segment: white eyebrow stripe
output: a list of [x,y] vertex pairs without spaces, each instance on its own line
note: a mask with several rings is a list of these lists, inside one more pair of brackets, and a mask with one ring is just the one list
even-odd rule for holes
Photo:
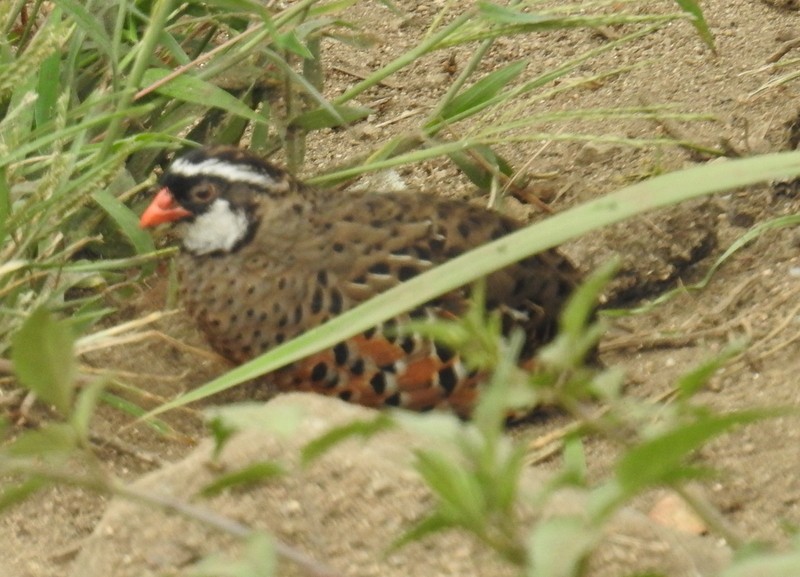
[[269,187],[275,185],[276,181],[267,174],[245,167],[214,159],[207,159],[199,163],[193,163],[181,158],[172,163],[169,172],[184,177],[190,177],[201,175],[216,177],[232,182],[241,182]]

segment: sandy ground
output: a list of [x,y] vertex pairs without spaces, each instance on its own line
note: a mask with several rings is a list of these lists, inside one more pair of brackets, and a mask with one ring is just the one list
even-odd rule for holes
[[[753,0],[709,0],[702,5],[716,38],[718,53],[711,54],[688,23],[676,23],[584,64],[580,77],[626,65],[647,62],[628,72],[532,103],[539,111],[671,103],[679,110],[712,115],[714,120],[665,124],[642,120],[582,121],[544,125],[543,129],[568,133],[584,131],[630,137],[675,136],[745,154],[791,149],[797,143],[797,82],[753,96],[753,92],[778,74],[761,68],[788,42],[800,36],[800,15],[791,2],[761,2]],[[713,385],[699,397],[720,411],[768,405],[798,407],[800,398],[797,375],[800,368],[800,230],[784,229],[765,233],[725,264],[704,290],[683,294],[647,313],[617,321],[600,347],[605,363],[622,365],[636,383],[629,392],[647,399],[665,392],[679,374],[735,338],[746,334],[752,341],[748,351],[714,378]],[[625,307],[676,284],[696,281],[728,246],[752,225],[800,210],[800,194],[797,186],[763,184],[662,213],[576,241],[564,249],[587,270],[616,252],[627,265],[613,292]],[[790,527],[800,525],[800,421],[787,416],[749,427],[715,441],[700,452],[702,461],[720,472],[704,489],[706,495],[741,533],[751,539],[786,544]],[[649,147],[633,149],[616,145],[550,141],[501,150],[516,168],[524,166],[532,189],[560,210],[651,175],[695,164],[698,156],[681,148]],[[103,512],[107,499],[79,490],[60,487],[45,492],[0,516],[0,575],[39,577],[65,575]],[[467,57],[458,50],[433,54],[362,96],[362,104],[376,106],[377,114],[354,128],[315,135],[308,143],[306,175],[314,174],[413,126],[413,121],[432,107]],[[142,426],[129,427],[130,417],[103,407],[95,418],[100,455],[117,474],[129,480],[185,455],[204,433],[195,414],[186,412],[168,417],[181,436],[165,438]],[[352,18],[374,32],[380,43],[365,52],[332,44],[327,50],[331,96],[357,81],[358,74],[391,60],[423,33],[438,2],[401,1],[410,18],[392,14],[376,2],[354,8]],[[157,397],[168,398],[205,380],[222,368],[160,343],[147,343],[88,359],[90,364],[148,373],[131,379]],[[611,29],[600,33],[581,30],[499,40],[486,62],[487,70],[527,54],[531,59],[526,74],[532,77],[569,57],[605,43],[623,31]],[[408,187],[473,198],[476,193],[451,165],[441,160],[397,171]],[[149,289],[120,315],[129,318],[160,308],[163,302],[163,281],[154,278]],[[601,476],[613,462],[614,450],[601,441],[588,442],[586,453],[592,475]],[[203,343],[185,320],[176,317],[161,324],[166,333],[201,347]],[[530,220],[542,218],[533,206],[510,199],[505,209]],[[524,432],[534,437],[566,424],[557,416]],[[674,10],[670,1],[647,4]],[[796,46],[784,58],[798,56]]]

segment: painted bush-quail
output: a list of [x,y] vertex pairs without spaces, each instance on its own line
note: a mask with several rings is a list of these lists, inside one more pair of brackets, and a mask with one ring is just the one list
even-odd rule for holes
[[[174,161],[161,180],[162,187],[141,218],[143,228],[176,220],[184,249],[179,258],[182,299],[215,350],[235,363],[244,362],[396,285],[470,249],[518,229],[521,223],[499,213],[462,201],[415,193],[344,193],[316,189],[299,182],[279,168],[244,150],[221,147],[196,150]],[[454,352],[418,336],[393,336],[384,324],[267,376],[279,390],[311,391],[374,407],[398,406],[416,410],[445,407],[467,416],[476,398],[480,376],[469,371]],[[553,337],[559,312],[580,277],[572,264],[554,249],[500,270],[486,279],[486,306],[502,312],[505,327],[521,326],[527,335],[523,355],[529,359],[537,347]],[[449,293],[392,322],[427,316],[450,318],[466,310],[468,289]]]

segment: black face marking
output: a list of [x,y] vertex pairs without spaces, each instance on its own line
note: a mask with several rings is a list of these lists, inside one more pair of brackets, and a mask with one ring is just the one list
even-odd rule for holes
[[401,402],[401,396],[399,392],[388,397],[384,400],[384,404],[388,406],[400,406]]

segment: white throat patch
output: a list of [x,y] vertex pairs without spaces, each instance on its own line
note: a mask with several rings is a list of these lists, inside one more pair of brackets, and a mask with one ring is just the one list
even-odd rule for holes
[[183,158],[179,158],[173,162],[169,169],[170,173],[185,177],[191,177],[199,175],[217,177],[230,182],[239,182],[257,185],[267,188],[275,185],[276,181],[267,174],[246,166],[233,164],[213,158],[207,159],[199,163],[193,163]]
[[196,218],[193,222],[189,223],[183,241],[184,247],[194,254],[201,255],[216,251],[230,251],[240,241],[244,238],[248,230],[248,219],[242,210],[234,211],[227,200],[219,198],[212,203],[207,211]]

